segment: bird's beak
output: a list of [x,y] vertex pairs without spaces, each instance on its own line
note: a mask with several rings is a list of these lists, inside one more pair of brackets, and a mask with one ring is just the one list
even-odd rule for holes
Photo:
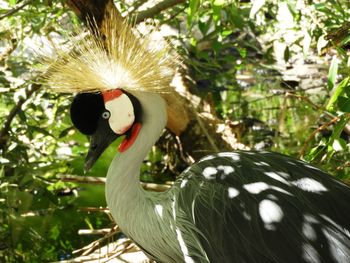
[[101,155],[108,146],[115,140],[119,137],[119,135],[113,132],[110,128],[107,121],[101,121],[101,123],[99,123],[98,128],[95,133],[90,136],[90,145],[88,153],[85,159],[84,171],[85,173],[91,169],[91,168]]

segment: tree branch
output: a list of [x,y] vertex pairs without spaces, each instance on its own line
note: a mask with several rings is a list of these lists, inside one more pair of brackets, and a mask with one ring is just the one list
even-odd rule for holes
[[340,117],[334,117],[332,120],[324,124],[319,127],[309,135],[310,136],[306,139],[302,148],[299,155],[299,158],[302,158],[304,155],[307,148],[309,142],[314,138],[317,133],[325,129],[331,125],[337,123],[340,119]]
[[15,117],[20,111],[23,105],[35,92],[41,88],[41,85],[37,84],[33,84],[32,86],[31,84],[31,88],[28,88],[25,93],[26,94],[25,98],[20,98],[16,105],[12,108],[4,123],[3,127],[0,131],[0,150],[5,150],[7,143],[8,135],[11,125],[12,122]]
[[17,12],[21,10],[26,6],[30,4],[33,1],[31,0],[29,1],[28,1],[17,7],[13,9],[12,9],[6,13],[1,16],[0,15],[0,20],[1,20],[12,15]]
[[133,9],[130,11],[129,11],[128,15],[130,15],[135,12],[138,8],[148,1],[149,0],[138,0],[134,2],[132,6]]
[[164,0],[164,1],[159,3],[152,7],[146,10],[139,13],[135,16],[135,23],[137,24],[143,21],[148,18],[151,18],[165,10],[178,4],[181,4],[186,2],[186,0]]
[[61,181],[66,182],[84,183],[97,184],[105,184],[106,180],[106,178],[104,177],[98,177],[86,176],[82,176],[66,174],[58,174],[57,176]]

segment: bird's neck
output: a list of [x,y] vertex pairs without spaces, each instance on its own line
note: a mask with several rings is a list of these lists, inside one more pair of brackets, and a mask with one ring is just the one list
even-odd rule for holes
[[133,230],[127,229],[129,225],[138,225],[140,222],[129,222],[140,219],[138,215],[142,215],[147,208],[149,201],[145,192],[140,185],[139,177],[141,164],[148,153],[159,137],[166,124],[167,118],[165,103],[163,99],[158,94],[150,93],[144,93],[136,92],[132,94],[140,101],[142,109],[142,127],[133,145],[127,151],[117,154],[111,164],[107,176],[106,191],[107,203],[111,211],[114,218],[125,233],[132,236]]

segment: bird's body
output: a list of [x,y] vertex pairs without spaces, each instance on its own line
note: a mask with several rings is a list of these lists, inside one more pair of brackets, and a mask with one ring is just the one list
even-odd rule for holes
[[160,262],[345,262],[350,262],[350,189],[318,169],[303,162],[280,154],[268,152],[246,152],[220,153],[204,158],[184,171],[170,190],[161,193],[145,191],[140,185],[139,176],[140,167],[144,158],[159,136],[166,123],[166,114],[164,102],[159,95],[151,93],[137,93],[133,94],[140,102],[142,110],[142,128],[133,146],[128,150],[116,156],[111,164],[107,177],[106,198],[112,213],[122,230],[142,248],[150,256]]

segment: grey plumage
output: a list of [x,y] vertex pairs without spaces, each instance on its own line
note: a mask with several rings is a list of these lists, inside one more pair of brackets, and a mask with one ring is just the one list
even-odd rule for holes
[[135,93],[141,104],[143,112],[143,126],[134,145],[127,152],[119,154],[113,161],[107,176],[106,193],[107,201],[113,215],[123,231],[141,247],[148,255],[160,262],[281,262],[350,262],[350,209],[348,204],[350,199],[350,188],[318,169],[304,162],[277,153],[240,151],[231,153],[221,153],[206,157],[197,163],[186,169],[170,190],[163,193],[147,192],[139,186],[139,173],[142,160],[158,137],[166,123],[164,102],[159,95]]

